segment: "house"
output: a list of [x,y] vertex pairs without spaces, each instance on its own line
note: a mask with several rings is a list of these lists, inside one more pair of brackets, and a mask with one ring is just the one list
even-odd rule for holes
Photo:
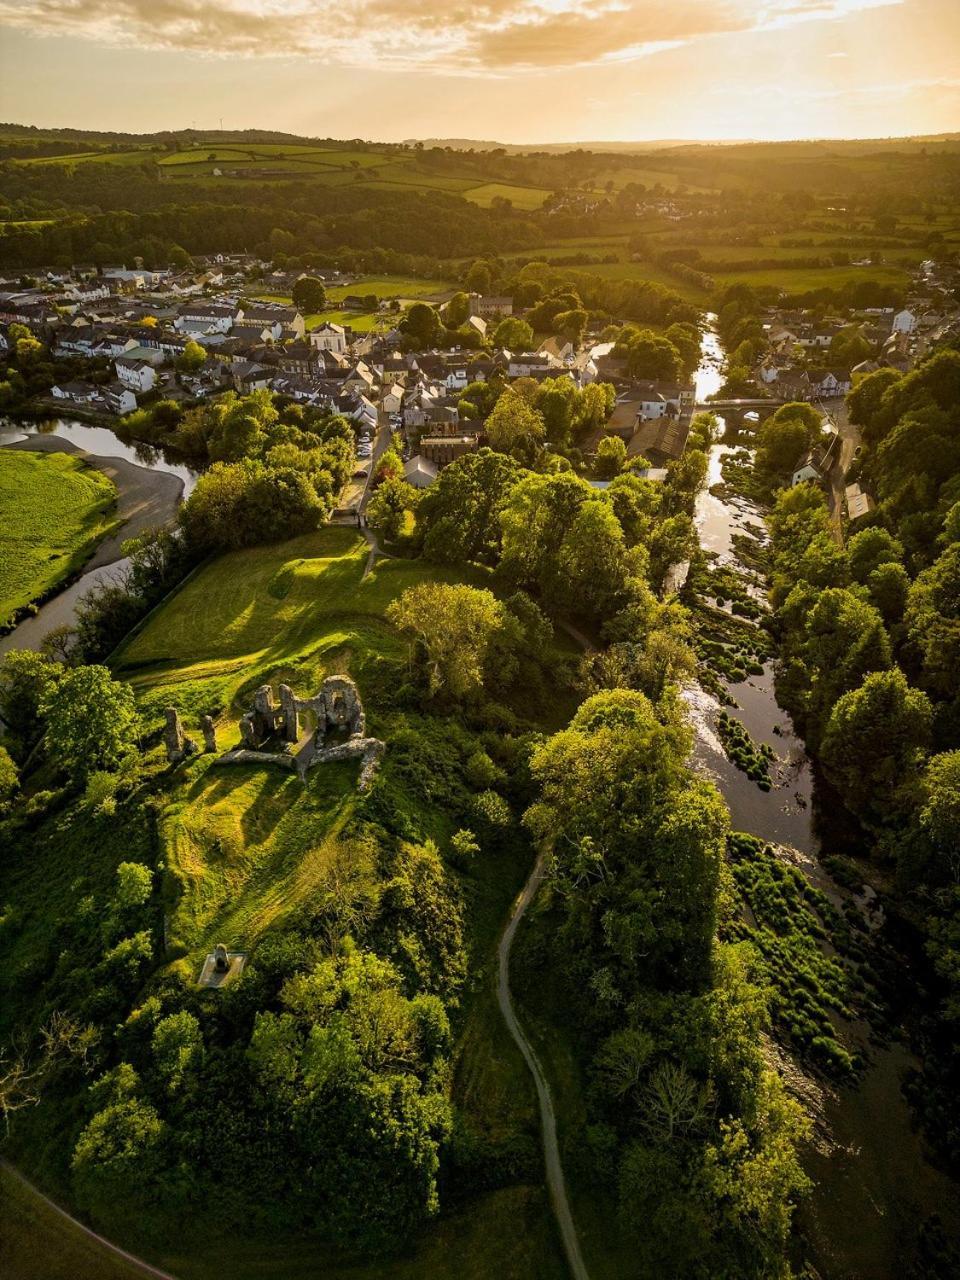
[[655,420],[666,415],[669,407],[665,397],[660,393],[654,390],[648,390],[642,394],[638,404],[638,420],[643,421]]
[[569,340],[559,337],[550,337],[543,342],[538,349],[538,352],[551,356],[556,361],[568,365],[572,364],[576,354],[575,344]]
[[123,416],[136,410],[138,406],[136,395],[130,388],[119,381],[115,381],[103,388],[103,399],[106,406],[113,413]]
[[823,475],[819,465],[812,454],[808,453],[800,462],[792,474],[791,485],[795,486],[808,481],[819,483],[823,480]]
[[909,334],[913,333],[917,327],[918,320],[916,315],[908,309],[902,309],[893,316],[892,329],[893,333]]
[[422,438],[420,442],[420,455],[428,461],[440,468],[477,449],[479,440],[475,434],[449,437],[441,437],[431,436]]
[[513,315],[513,301],[511,296],[485,296],[478,293],[469,293],[468,298],[468,309],[470,315],[476,315],[486,319],[493,317],[504,317]]
[[478,315],[472,315],[467,318],[466,326],[472,329],[479,334],[481,338],[485,338],[487,331],[487,321],[482,317]]
[[872,497],[861,489],[858,483],[853,483],[845,487],[845,495],[848,513],[851,521],[856,520],[874,510],[875,503]]
[[381,399],[381,406],[384,412],[392,414],[399,413],[402,407],[404,391],[400,384],[394,383],[387,388],[384,392]]
[[91,405],[96,403],[99,398],[99,392],[96,386],[86,382],[72,381],[64,384],[52,386],[51,395],[56,399],[82,405]]
[[278,341],[285,335],[303,339],[305,332],[305,320],[297,308],[270,303],[250,303],[237,311],[236,322],[248,326],[269,330],[269,336]]
[[809,401],[815,394],[806,370],[800,369],[788,369],[781,372],[775,384],[777,392],[787,401]]
[[370,367],[364,361],[358,361],[343,380],[342,386],[344,391],[356,391],[364,395],[370,392],[376,384],[376,379]]
[[404,467],[404,479],[415,488],[420,489],[426,488],[436,480],[438,473],[438,465],[419,454],[409,458]]
[[193,334],[230,333],[237,316],[237,309],[233,304],[200,298],[196,298],[182,304],[173,323],[176,330]]
[[518,354],[510,354],[508,362],[507,371],[509,378],[531,377],[541,379],[554,376],[559,372],[565,372],[563,365],[552,356],[544,352],[529,352]]
[[134,359],[127,357],[118,357],[115,361],[115,370],[119,381],[125,386],[136,392],[146,393],[152,390],[156,382],[156,373],[152,364],[145,360]]
[[248,394],[254,391],[268,388],[274,371],[261,364],[248,361],[235,361],[230,365],[229,372],[236,391],[241,394]]
[[812,379],[814,393],[821,398],[836,398],[844,395],[852,388],[851,373],[838,369],[831,369]]

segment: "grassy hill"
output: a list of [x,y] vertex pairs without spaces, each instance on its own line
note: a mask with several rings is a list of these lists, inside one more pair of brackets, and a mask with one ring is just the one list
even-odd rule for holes
[[[145,992],[178,981],[193,989],[200,959],[216,940],[252,953],[272,930],[297,928],[351,877],[368,877],[373,888],[382,872],[357,857],[357,825],[387,812],[416,838],[446,849],[478,784],[467,782],[466,758],[499,738],[410,702],[404,642],[385,617],[386,608],[406,587],[429,580],[489,582],[481,570],[468,575],[418,562],[383,559],[367,572],[368,543],[351,529],[330,527],[286,543],[231,553],[205,565],[132,636],[112,661],[118,675],[131,681],[149,727],[157,725],[162,707],[177,704],[191,729],[202,712],[216,713],[221,747],[238,741],[237,720],[260,682],[287,680],[302,694],[315,689],[328,671],[349,671],[361,688],[370,730],[389,744],[374,798],[356,791],[357,765],[349,763],[313,769],[305,783],[273,766],[218,768],[211,756],[198,756],[171,770],[158,747],[148,750],[138,790],[113,813],[96,815],[75,800],[20,837],[0,868],[0,901],[18,904],[0,932],[0,990],[8,1021],[24,1023],[63,997],[49,959],[61,951],[81,901],[89,905],[108,892],[119,863],[130,858],[159,868],[165,948]],[[509,908],[529,869],[530,851],[520,831],[488,847],[470,870],[445,867],[461,898],[469,977],[456,1010],[450,1076],[462,1147],[515,1172],[483,1175],[489,1183],[466,1183],[437,1222],[423,1230],[401,1256],[362,1264],[307,1238],[233,1239],[209,1231],[205,1243],[133,1243],[133,1249],[188,1280],[229,1272],[241,1277],[330,1275],[331,1280],[407,1280],[424,1274],[440,1280],[501,1275],[506,1280],[561,1280],[565,1273],[545,1193],[539,1184],[536,1106],[529,1075],[496,1010],[494,947]],[[10,1151],[12,1160],[65,1203],[70,1199],[69,1152],[85,1093],[82,1084],[19,1117]],[[34,1228],[9,1235],[13,1275],[43,1275],[45,1207],[22,1190]],[[548,729],[563,721],[569,708],[563,695],[539,699],[531,693],[510,701],[510,712]],[[61,1227],[49,1232],[77,1279],[102,1274],[86,1240]],[[558,641],[558,662],[572,651]]]
[[0,450],[0,627],[7,622],[18,609],[43,596],[81,566],[111,527],[110,515],[116,501],[116,489],[107,477],[78,458],[62,453],[46,453],[6,449]]

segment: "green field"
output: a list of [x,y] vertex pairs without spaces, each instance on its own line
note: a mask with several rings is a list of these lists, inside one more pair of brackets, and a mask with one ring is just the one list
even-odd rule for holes
[[116,498],[115,486],[102,474],[72,455],[0,449],[0,625],[5,624],[18,609],[43,596],[82,565],[112,526],[110,517]]
[[38,157],[15,161],[14,163],[29,166],[57,165],[71,167],[83,163],[102,163],[122,165],[134,165],[150,159],[158,154],[155,149],[149,147],[125,152],[94,151],[69,155]]
[[[443,848],[452,833],[449,811],[408,795],[402,748],[391,749],[399,724],[389,706],[407,647],[384,617],[387,605],[409,586],[429,580],[489,582],[484,571],[455,571],[415,561],[381,559],[365,577],[369,546],[351,529],[329,527],[286,543],[223,555],[190,580],[114,658],[118,674],[131,682],[150,724],[164,705],[177,704],[189,727],[203,710],[217,713],[219,746],[237,743],[237,717],[261,682],[289,681],[299,693],[315,689],[328,672],[347,671],[361,688],[370,730],[389,744],[382,768],[392,799]],[[328,889],[358,806],[355,763],[313,769],[305,786],[293,775],[267,766],[220,768],[204,755],[182,766],[170,781],[160,822],[168,910],[167,938],[175,969],[190,976],[214,939],[251,949],[266,929],[287,925],[300,908]],[[167,1252],[155,1260],[188,1280],[227,1271],[240,1277],[331,1275],[331,1280],[459,1280],[489,1276],[561,1280],[565,1273],[543,1191],[519,1184],[472,1200],[425,1230],[411,1256],[364,1265],[340,1263],[307,1240],[275,1244],[212,1242],[209,1250],[183,1257]],[[511,901],[526,874],[528,851],[523,844],[489,852],[464,882],[474,981],[464,1007],[454,1059],[453,1092],[465,1124],[487,1141],[536,1141],[536,1105],[526,1069],[500,1018],[495,1001],[493,949]],[[565,720],[570,707],[556,705],[543,723]]]
[[845,284],[867,281],[904,288],[909,284],[910,274],[902,268],[886,265],[861,267],[807,268],[791,269],[786,265],[782,268],[755,271],[735,270],[714,273],[714,278],[721,287],[737,283],[744,283],[758,287],[773,286],[788,294],[794,294],[822,288],[841,289]]
[[396,276],[365,279],[343,286],[331,286],[325,291],[330,302],[340,302],[346,295],[356,295],[375,294],[380,298],[417,298],[450,291],[450,283],[437,279],[423,279]]
[[524,187],[498,183],[484,183],[463,192],[465,198],[482,207],[489,207],[496,198],[509,199],[516,208],[530,210],[539,208],[550,193],[546,188]]
[[395,322],[380,312],[362,312],[341,310],[333,308],[319,313],[311,313],[305,319],[307,331],[317,328],[322,323],[329,322],[351,327],[355,332],[364,333],[372,332],[379,327],[388,328]]

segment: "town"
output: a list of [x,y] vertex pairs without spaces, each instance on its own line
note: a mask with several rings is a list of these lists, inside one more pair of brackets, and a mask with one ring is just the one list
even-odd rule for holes
[[[451,290],[415,300],[364,293],[364,278],[286,271],[245,255],[216,255],[185,269],[148,270],[139,265],[47,271],[28,281],[0,281],[0,350],[11,351],[26,336],[73,374],[33,395],[25,406],[36,412],[71,413],[107,422],[164,401],[184,408],[231,391],[240,396],[264,389],[286,401],[345,417],[355,430],[357,465],[340,514],[356,509],[394,435],[401,444],[405,480],[420,490],[433,482],[441,468],[486,443],[483,423],[470,404],[470,387],[560,379],[579,389],[599,382],[613,388],[609,417],[577,442],[585,457],[593,458],[604,435],[624,442],[624,462],[639,456],[653,477],[682,455],[693,414],[698,407],[690,363],[669,379],[632,376],[630,355],[618,348],[616,324],[594,333],[535,332],[512,297]],[[798,309],[787,304],[758,308],[735,359],[748,352],[715,398],[748,428],[756,425],[765,404],[816,403],[831,424],[856,380],[883,367],[905,373],[930,347],[960,330],[957,267],[924,260],[902,307]],[[361,328],[318,318],[312,325],[298,306],[274,300],[305,287],[323,299],[324,287],[340,290],[344,311],[354,308],[366,321]],[[830,431],[794,466],[794,479],[823,482],[835,450]],[[421,345],[402,319],[411,311],[437,314],[426,322],[439,333],[448,314],[451,344]],[[853,484],[847,495],[852,519],[870,511],[873,499]],[[455,340],[469,334],[469,348]]]

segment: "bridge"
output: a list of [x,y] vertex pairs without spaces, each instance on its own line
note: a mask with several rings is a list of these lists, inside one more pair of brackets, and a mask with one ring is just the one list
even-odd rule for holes
[[721,411],[745,412],[764,409],[776,409],[789,401],[779,398],[765,397],[763,398],[743,398],[697,402],[694,406],[695,411]]

